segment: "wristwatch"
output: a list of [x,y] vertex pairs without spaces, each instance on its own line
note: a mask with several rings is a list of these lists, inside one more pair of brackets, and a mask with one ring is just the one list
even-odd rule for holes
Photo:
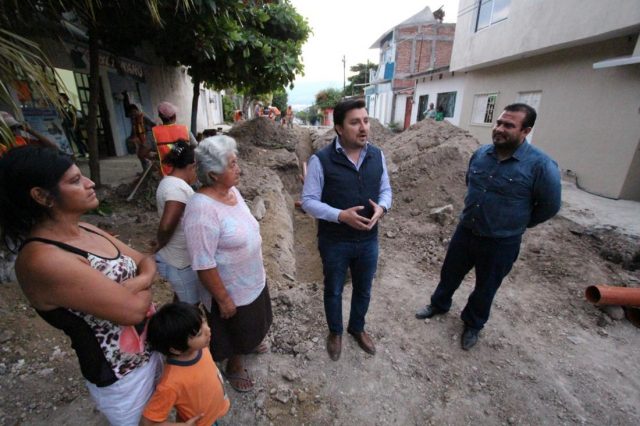
[[382,210],[383,208],[384,215],[386,215],[388,211],[388,210],[385,206],[381,206]]

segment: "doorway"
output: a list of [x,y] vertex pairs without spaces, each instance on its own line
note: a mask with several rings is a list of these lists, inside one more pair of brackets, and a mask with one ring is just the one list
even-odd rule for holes
[[423,120],[426,116],[426,112],[428,108],[429,95],[423,95],[419,97],[417,116],[417,121],[419,121]]
[[[98,152],[100,158],[116,155],[111,129],[109,122],[109,116],[106,105],[104,101],[104,93],[102,84],[99,84],[100,90],[100,94],[98,104],[97,127]],[[78,98],[80,103],[82,113],[81,128],[83,128],[83,135],[87,139],[86,128],[89,106],[89,75],[85,73],[74,72],[75,81],[77,89]]]
[[405,109],[404,124],[403,129],[407,129],[411,124],[411,117],[413,101],[413,97],[411,96],[407,96],[406,98]]

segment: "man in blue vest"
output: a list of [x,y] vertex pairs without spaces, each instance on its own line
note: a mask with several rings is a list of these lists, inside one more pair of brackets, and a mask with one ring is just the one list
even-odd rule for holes
[[416,311],[416,318],[423,319],[448,312],[452,303],[452,297],[467,273],[475,266],[476,284],[461,315],[464,325],[461,341],[461,349],[468,350],[477,343],[479,332],[488,320],[493,299],[503,280],[510,271],[518,256],[523,232],[551,218],[559,211],[561,204],[561,184],[560,173],[557,163],[538,148],[530,144],[526,139],[534,126],[537,114],[533,108],[525,104],[518,103],[507,106],[498,118],[492,132],[493,144],[483,145],[471,157],[466,177],[468,188],[459,224],[452,237],[442,266],[440,282],[431,297],[430,304]]
[[347,330],[366,353],[375,354],[375,346],[371,338],[365,331],[365,318],[369,305],[372,282],[377,268],[378,248],[378,222],[391,206],[392,194],[384,156],[381,150],[368,142],[369,120],[364,102],[360,100],[348,100],[339,103],[334,109],[334,128],[337,134],[332,143],[310,157],[302,195],[302,209],[318,220],[318,246],[323,265],[324,279],[324,307],[329,330],[327,341],[327,350],[332,360],[337,361],[341,355],[343,326],[342,313],[342,294],[347,271],[351,270],[352,292],[350,315]]

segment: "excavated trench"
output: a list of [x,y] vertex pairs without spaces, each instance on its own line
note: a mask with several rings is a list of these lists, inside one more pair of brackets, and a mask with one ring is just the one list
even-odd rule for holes
[[316,246],[316,227],[315,220],[294,206],[294,202],[300,199],[302,187],[302,165],[314,152],[312,133],[308,129],[298,128],[291,131],[274,125],[266,119],[258,119],[243,123],[235,127],[229,134],[237,140],[243,169],[240,188],[251,209],[260,209],[260,204],[264,203],[265,209],[260,221],[263,238],[263,254],[268,275],[272,278],[274,287],[287,287],[295,282],[302,283],[322,282],[322,269]]

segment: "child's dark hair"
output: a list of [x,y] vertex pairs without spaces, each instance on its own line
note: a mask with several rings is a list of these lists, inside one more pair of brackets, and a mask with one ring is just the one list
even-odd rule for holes
[[186,167],[189,165],[194,163],[195,159],[194,147],[190,145],[188,141],[183,140],[179,140],[174,143],[172,148],[170,152],[166,155],[162,162],[175,168],[181,169]]
[[184,352],[189,348],[188,343],[189,337],[195,336],[201,329],[203,320],[203,316],[200,310],[194,305],[182,302],[176,302],[163,305],[151,318],[148,325],[147,338],[153,350],[155,350],[167,356],[173,356],[178,355],[174,352]]
[[58,185],[61,178],[73,164],[72,158],[54,148],[34,145],[28,145],[11,149],[0,158],[0,225],[2,240],[10,250],[15,251],[31,230],[33,226],[49,213],[48,208],[36,202],[31,195],[31,188],[39,187],[47,191],[54,200],[58,195]]

